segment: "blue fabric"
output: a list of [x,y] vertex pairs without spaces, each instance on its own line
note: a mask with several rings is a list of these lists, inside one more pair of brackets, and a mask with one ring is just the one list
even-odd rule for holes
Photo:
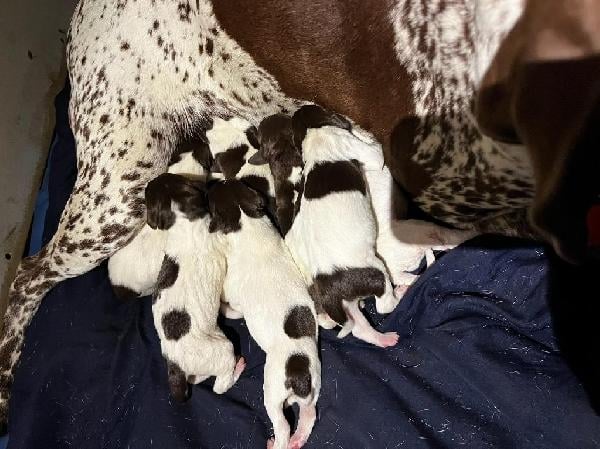
[[[600,441],[600,418],[594,413],[585,391],[560,352],[564,322],[551,318],[565,291],[551,275],[554,266],[543,248],[518,240],[480,237],[446,254],[420,278],[395,312],[384,318],[374,314],[370,303],[371,318],[385,330],[397,330],[402,337],[397,347],[381,350],[351,338],[338,340],[333,332],[323,331],[320,339],[323,367],[319,418],[306,448],[497,448],[597,449]],[[208,385],[194,386],[191,400],[181,406],[169,398],[165,367],[153,325],[150,299],[121,303],[113,297],[104,264],[88,274],[61,283],[47,296],[27,333],[26,346],[15,378],[10,413],[10,449],[67,448],[147,449],[152,448],[264,448],[271,429],[262,401],[262,373],[264,356],[249,336],[243,322],[225,321],[222,325],[249,365],[237,384],[224,396],[215,396]],[[76,176],[74,143],[68,129],[66,114],[67,91],[57,101],[57,143],[53,151],[44,241],[51,237]],[[581,308],[572,314],[582,323]],[[560,318],[569,316],[560,305]]]

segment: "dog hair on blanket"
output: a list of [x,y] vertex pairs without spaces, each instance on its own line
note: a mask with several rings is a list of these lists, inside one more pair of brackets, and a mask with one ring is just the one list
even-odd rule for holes
[[393,310],[397,304],[385,265],[378,257],[375,250],[377,229],[367,187],[360,168],[359,156],[362,141],[350,133],[350,123],[340,116],[328,112],[317,106],[302,106],[295,114],[291,123],[297,148],[301,148],[304,167],[304,184],[300,207],[285,240],[307,281],[312,284],[309,289],[318,311],[321,325],[332,328],[335,322],[343,326],[340,337],[351,331],[358,338],[382,347],[396,345],[398,337],[395,333],[382,334],[374,330],[358,308],[358,301],[372,295],[376,297],[376,308],[382,314]]
[[[266,354],[266,363],[264,369],[264,395],[265,407],[274,427],[274,439],[268,445],[277,449],[301,448],[309,437],[316,418],[316,403],[319,396],[321,379],[317,343],[317,330],[314,306],[303,278],[282,238],[266,215],[266,203],[263,197],[237,179],[210,183],[208,195],[211,215],[211,231],[225,236],[228,243],[227,265],[228,269],[224,284],[222,300],[228,303],[229,308],[245,318],[249,332]],[[296,431],[290,440],[290,428],[283,412],[283,407],[294,403],[299,405],[299,421]]]
[[173,396],[180,401],[187,398],[188,383],[196,384],[212,376],[216,377],[213,389],[215,393],[222,394],[235,383],[245,366],[243,357],[236,363],[233,346],[217,325],[221,294],[227,267],[226,260],[226,243],[222,235],[209,232],[210,223],[205,183],[174,174],[164,174],[149,183],[147,189],[148,221],[156,224],[157,228],[166,231],[165,253],[160,271],[152,308],[156,330],[159,336],[163,355],[167,361],[169,376],[169,385]]
[[[108,261],[108,273],[110,281],[116,296],[122,299],[128,299],[152,294],[154,290],[163,259],[166,240],[167,236],[165,231],[157,228],[156,223],[148,222],[144,226],[129,244],[114,254]],[[211,156],[206,143],[197,141],[192,148],[188,147],[181,148],[179,152],[174,154],[169,164],[168,173],[180,174],[193,179],[204,180],[208,169],[211,164]]]

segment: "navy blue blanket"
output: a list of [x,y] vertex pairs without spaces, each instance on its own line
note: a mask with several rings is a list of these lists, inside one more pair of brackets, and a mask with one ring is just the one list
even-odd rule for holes
[[[397,330],[402,337],[397,347],[381,350],[351,338],[338,340],[332,331],[321,332],[322,386],[318,420],[306,448],[380,449],[391,448],[541,448],[576,449],[597,448],[600,444],[600,418],[594,413],[585,391],[560,352],[550,312],[549,262],[544,249],[522,241],[480,237],[446,254],[421,277],[394,313],[386,317],[370,316],[383,330]],[[10,408],[10,449],[95,448],[121,449],[214,448],[263,448],[272,429],[262,404],[262,374],[264,357],[242,322],[226,321],[222,325],[249,365],[237,384],[224,396],[215,396],[208,385],[194,386],[191,401],[180,405],[169,398],[165,367],[154,327],[150,299],[121,303],[112,295],[105,263],[88,274],[59,284],[46,298],[27,333],[26,344],[15,379]],[[57,129],[49,179],[49,202],[43,240],[51,238],[76,176],[74,142],[67,123],[67,89],[57,98]]]

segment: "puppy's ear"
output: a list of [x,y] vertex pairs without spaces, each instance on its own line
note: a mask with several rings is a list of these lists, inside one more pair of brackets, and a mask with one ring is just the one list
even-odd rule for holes
[[240,207],[237,203],[231,182],[216,181],[209,183],[208,194],[208,202],[211,219],[209,226],[209,233],[221,232],[225,234],[239,230],[241,227],[240,221],[241,215]]
[[245,133],[248,141],[253,148],[257,149],[261,148],[260,147],[260,143],[258,137],[258,131],[256,127],[252,126],[247,129],[246,129]]
[[268,163],[266,159],[264,157],[261,150],[259,150],[259,151],[249,158],[247,162],[252,165],[259,166],[259,165],[263,165]]
[[253,218],[258,218],[263,216],[266,214],[267,206],[266,200],[256,191],[240,183],[239,190],[239,206],[246,215]]
[[210,173],[221,174],[223,173],[222,170],[219,160],[218,156],[217,158],[212,158],[212,163],[210,167]]
[[146,187],[145,191],[145,195],[147,219],[147,224],[153,229],[165,230],[170,228],[175,221],[175,215],[171,208],[171,197],[170,186],[172,178],[166,173],[150,181]]

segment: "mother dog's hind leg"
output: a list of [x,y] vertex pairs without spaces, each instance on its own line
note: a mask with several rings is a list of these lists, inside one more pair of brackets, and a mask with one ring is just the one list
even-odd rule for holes
[[[83,149],[84,159],[79,161],[78,174],[74,189],[63,211],[57,231],[51,240],[38,254],[24,259],[19,266],[8,295],[8,307],[4,317],[0,345],[0,426],[5,425],[7,420],[9,395],[15,368],[20,356],[26,330],[46,293],[62,280],[80,275],[89,271],[126,244],[143,224],[145,219],[144,191],[147,182],[166,170],[166,156],[156,156],[166,152],[164,138],[159,130],[148,128],[144,123],[131,121],[122,125],[114,122],[102,137],[93,136],[94,130],[77,133],[78,149]],[[100,139],[96,145],[89,145],[87,141],[96,138]]]

